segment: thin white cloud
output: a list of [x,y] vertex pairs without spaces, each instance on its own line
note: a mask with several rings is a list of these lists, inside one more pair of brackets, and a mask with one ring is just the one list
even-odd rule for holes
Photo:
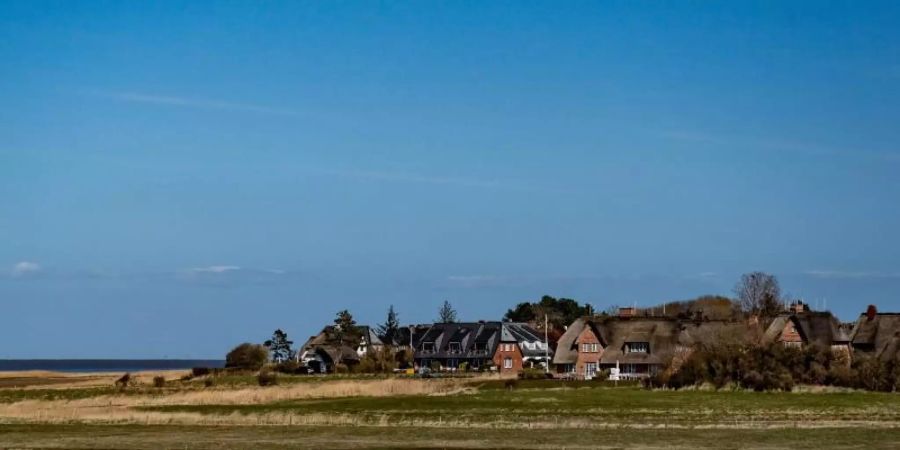
[[837,148],[789,140],[758,138],[743,136],[730,136],[715,134],[700,131],[675,130],[658,133],[665,139],[727,147],[755,148],[768,150],[789,151],[806,154],[815,157],[856,155],[891,162],[900,162],[900,152],[892,151],[880,151],[861,148]]
[[297,115],[296,111],[286,109],[253,104],[239,103],[226,101],[161,95],[133,92],[120,92],[90,91],[91,94],[124,102],[151,104],[166,106],[216,110],[237,111],[283,115]]
[[453,177],[397,172],[344,169],[340,170],[330,169],[321,169],[314,172],[332,176],[363,180],[414,183],[441,185],[448,185],[464,187],[496,189],[513,191],[532,192],[575,193],[573,191],[548,187],[535,186],[505,182],[494,179],[482,179],[458,177]]
[[212,266],[191,268],[186,271],[193,273],[222,273],[241,270],[241,266],[227,265],[216,265]]
[[817,278],[828,279],[900,279],[900,272],[861,271],[820,270],[808,270],[803,272],[805,275]]
[[264,284],[282,281],[290,279],[292,274],[285,270],[277,268],[251,268],[235,265],[212,265],[185,269],[176,272],[176,279],[188,283],[211,286],[227,287],[251,284]]
[[36,274],[41,271],[41,266],[37,263],[26,261],[21,261],[14,265],[10,272],[11,276],[15,278],[23,277]]

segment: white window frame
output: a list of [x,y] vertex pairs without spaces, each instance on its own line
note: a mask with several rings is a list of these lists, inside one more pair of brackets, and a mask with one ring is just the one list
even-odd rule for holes
[[504,367],[504,369],[512,369],[513,367],[513,361],[511,357],[505,357],[503,361]]
[[649,343],[641,342],[630,342],[626,344],[626,353],[649,353]]

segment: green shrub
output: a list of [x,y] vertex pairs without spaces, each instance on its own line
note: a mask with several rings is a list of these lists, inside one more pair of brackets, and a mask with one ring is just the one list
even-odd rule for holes
[[268,349],[261,345],[249,343],[243,343],[231,350],[226,356],[226,368],[233,368],[256,371],[262,368],[268,360],[269,356]]
[[211,369],[207,367],[195,367],[191,369],[191,375],[194,377],[199,377],[208,375],[211,373]]
[[153,379],[153,383],[154,387],[158,388],[162,388],[166,386],[166,381],[165,377],[161,376],[155,376]]
[[430,369],[434,372],[440,372],[442,367],[439,361],[432,361],[430,364]]
[[214,377],[211,377],[204,379],[204,386],[208,388],[211,387],[215,386],[216,382]]

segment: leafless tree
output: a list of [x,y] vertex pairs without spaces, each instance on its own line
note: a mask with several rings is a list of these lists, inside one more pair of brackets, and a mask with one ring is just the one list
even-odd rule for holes
[[764,317],[772,317],[778,314],[781,309],[781,293],[779,284],[777,278],[773,275],[762,272],[752,272],[741,276],[741,279],[735,287],[735,293],[741,306],[744,311]]

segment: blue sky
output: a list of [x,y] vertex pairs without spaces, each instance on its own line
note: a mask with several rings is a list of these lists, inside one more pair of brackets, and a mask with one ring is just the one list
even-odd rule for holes
[[713,293],[729,294],[740,273],[761,269],[778,275],[785,291],[825,305],[849,321],[873,302],[882,310],[900,310],[900,28],[897,2],[272,2],[0,2],[0,343],[0,357],[220,357],[234,343],[263,340],[278,326],[301,342],[346,307],[362,322],[376,323],[393,303],[404,322],[432,321],[442,300],[451,300],[463,319],[495,319],[517,302],[549,295],[573,297],[601,308],[611,304],[649,304]]

